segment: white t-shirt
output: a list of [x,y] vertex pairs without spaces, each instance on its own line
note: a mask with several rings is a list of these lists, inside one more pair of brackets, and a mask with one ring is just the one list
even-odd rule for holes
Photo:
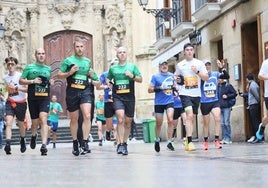
[[179,94],[180,95],[190,96],[193,97],[201,97],[201,88],[200,90],[201,82],[201,78],[196,73],[192,71],[191,67],[194,66],[196,66],[198,71],[201,73],[207,73],[206,67],[205,66],[203,62],[195,58],[194,59],[190,61],[184,60],[180,62],[176,65],[176,70],[174,74],[175,75],[182,75],[184,78],[184,84],[181,88]]
[[[3,79],[4,79],[5,84],[8,85],[9,83],[13,83],[13,84],[18,86],[19,88],[22,87],[19,83],[19,80],[21,76],[21,73],[16,71],[14,75],[13,76],[7,75],[9,74],[4,75]],[[26,99],[26,97],[27,97],[25,92],[17,91],[19,92],[11,96],[9,96],[10,98],[16,101],[20,101],[24,99]]]
[[[259,74],[259,75],[264,76],[264,75],[268,75],[268,59],[267,59],[265,60],[264,60],[260,69]],[[264,89],[265,87],[264,96],[267,97],[268,97],[268,80],[264,80]]]

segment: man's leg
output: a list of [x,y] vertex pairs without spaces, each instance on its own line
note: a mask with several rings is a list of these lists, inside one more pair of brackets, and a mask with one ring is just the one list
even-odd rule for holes
[[167,146],[169,150],[174,151],[174,148],[171,142],[172,142],[172,137],[173,129],[174,125],[173,127],[173,122],[174,108],[168,108],[166,111],[167,119],[167,123],[168,125],[167,130],[168,142]]
[[40,129],[41,134],[41,138],[42,144],[40,151],[41,151],[41,155],[47,155],[47,150],[46,145],[48,133],[48,128],[47,121],[48,113],[46,112],[40,112],[39,117],[40,117],[41,131]]
[[220,129],[221,124],[221,120],[220,118],[221,116],[221,112],[219,107],[215,107],[217,108],[213,108],[211,112],[212,112],[214,118],[215,124],[215,138],[214,142],[215,146],[217,149],[221,149],[222,147],[219,141]]
[[6,137],[6,144],[4,149],[7,155],[10,155],[11,153],[11,145],[10,147],[11,143],[12,127],[13,120],[13,116],[9,115],[7,115],[6,118],[6,131],[5,129]]

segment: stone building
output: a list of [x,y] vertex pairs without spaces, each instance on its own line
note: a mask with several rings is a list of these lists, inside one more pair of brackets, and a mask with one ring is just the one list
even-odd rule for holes
[[[268,57],[268,5],[266,0],[169,0],[149,1],[148,5],[142,5],[146,9],[158,9],[158,11],[150,11],[153,15],[145,13],[137,0],[9,0],[2,0],[0,6],[0,21],[6,29],[4,38],[0,40],[0,59],[2,63],[6,56],[18,56],[21,68],[33,61],[34,49],[44,47],[47,53],[47,64],[51,66],[55,77],[60,63],[64,58],[72,53],[72,42],[75,37],[80,37],[87,42],[87,56],[92,59],[94,68],[98,74],[108,69],[108,62],[114,58],[116,48],[122,45],[127,47],[129,60],[135,62],[139,67],[142,73],[144,81],[142,84],[136,84],[136,115],[138,119],[150,118],[153,110],[153,94],[148,94],[147,89],[152,74],[157,71],[157,63],[166,59],[169,63],[170,71],[174,71],[176,63],[183,59],[182,48],[186,42],[192,42],[196,48],[196,58],[201,59],[211,59],[214,69],[216,69],[216,58],[224,61],[231,77],[229,82],[242,91],[246,89],[245,75],[250,72],[254,73],[256,77],[263,60]],[[237,104],[233,107],[231,120],[232,128],[232,136],[234,141],[244,141],[249,137],[252,131],[249,125],[248,112],[241,97],[237,97]],[[64,84],[63,80],[57,80],[52,91],[60,96],[59,102],[64,103]],[[195,133],[197,138],[202,139],[202,119],[199,112]],[[0,63],[1,77],[5,71],[4,64]],[[214,129],[211,122],[210,132],[212,137]],[[261,95],[263,96],[263,83],[261,82]]]

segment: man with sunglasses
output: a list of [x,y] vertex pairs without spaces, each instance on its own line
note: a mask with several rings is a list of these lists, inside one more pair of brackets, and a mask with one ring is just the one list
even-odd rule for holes
[[25,131],[24,122],[27,106],[26,98],[27,86],[24,86],[19,84],[19,80],[21,76],[21,73],[17,71],[17,67],[18,61],[16,58],[12,57],[7,57],[5,60],[6,67],[7,65],[8,73],[3,77],[4,81],[8,95],[6,102],[6,144],[4,149],[7,155],[11,155],[11,148],[12,126],[14,119],[15,115],[17,119],[17,124],[19,128],[20,132],[20,150],[22,154],[26,151],[25,136]]

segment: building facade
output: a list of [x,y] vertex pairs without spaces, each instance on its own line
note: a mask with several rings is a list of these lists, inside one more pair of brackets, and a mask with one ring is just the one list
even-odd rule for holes
[[[218,59],[223,60],[230,75],[229,82],[233,85],[236,90],[246,91],[246,84],[245,75],[251,72],[257,77],[261,65],[263,60],[268,58],[267,54],[268,28],[267,16],[268,10],[268,3],[264,0],[171,0],[173,1],[165,0],[159,2],[163,8],[171,8],[173,16],[168,19],[164,19],[160,17],[156,18],[157,22],[156,30],[162,27],[162,32],[158,35],[155,44],[159,51],[157,55],[153,57],[152,64],[154,65],[161,60],[169,60],[170,70],[173,70],[177,62],[183,59],[183,46],[186,42],[190,42],[195,45],[196,51],[196,57],[201,60],[208,59],[212,61],[212,66],[215,71],[217,66],[216,61]],[[248,117],[248,112],[241,97],[237,97],[237,102],[232,111],[231,123],[232,127],[232,139],[238,141],[243,141],[249,138],[253,134],[250,128],[250,123]],[[198,138],[202,138],[202,126],[196,126],[196,133]],[[260,82],[261,87],[262,107],[264,107],[263,102],[263,82]],[[197,124],[202,125],[201,118],[201,114],[197,119]],[[209,128],[213,136],[213,125]],[[170,27],[166,27],[168,21]]]

